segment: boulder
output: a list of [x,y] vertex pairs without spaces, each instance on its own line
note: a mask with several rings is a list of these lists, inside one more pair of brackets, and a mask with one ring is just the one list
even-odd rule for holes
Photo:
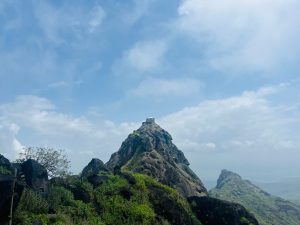
[[22,172],[25,177],[26,184],[35,191],[37,191],[43,194],[47,194],[48,192],[48,174],[46,169],[40,164],[35,160],[31,159],[29,159],[23,163],[21,164]]
[[105,165],[100,159],[94,158],[89,162],[89,163],[83,170],[81,176],[83,177],[87,177],[100,174],[99,173],[99,172],[104,171],[108,171]]
[[241,205],[234,203],[213,198],[205,196],[202,197],[195,196],[187,198],[194,212],[203,225],[259,225],[255,217],[251,214]]

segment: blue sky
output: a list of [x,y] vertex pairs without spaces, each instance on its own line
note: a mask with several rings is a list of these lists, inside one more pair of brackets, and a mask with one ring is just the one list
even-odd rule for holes
[[232,169],[247,178],[268,180],[290,176],[298,176],[300,153],[300,110],[299,105],[300,39],[300,3],[296,0],[199,0],[163,1],[153,0],[43,1],[2,0],[0,7],[0,152],[13,160],[23,146],[47,146],[66,149],[74,172],[78,172],[93,156],[107,161],[110,155],[118,149],[125,137],[147,117],[154,116],[160,125],[173,135],[174,141],[190,160],[191,166],[202,179],[215,179],[222,168]]

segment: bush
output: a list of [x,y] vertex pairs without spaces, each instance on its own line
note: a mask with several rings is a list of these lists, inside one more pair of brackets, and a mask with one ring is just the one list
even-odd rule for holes
[[72,193],[68,190],[63,187],[53,187],[49,189],[48,200],[50,207],[56,211],[60,210],[60,206],[72,206],[76,203],[73,202],[75,201]]
[[45,215],[48,211],[48,204],[47,202],[40,194],[29,189],[25,189],[22,194],[19,204],[14,215],[14,224],[30,225],[36,221],[40,222],[44,225],[48,224],[48,220],[46,215]]
[[17,210],[25,211],[38,214],[47,213],[48,211],[48,204],[47,202],[40,194],[29,189],[24,189]]

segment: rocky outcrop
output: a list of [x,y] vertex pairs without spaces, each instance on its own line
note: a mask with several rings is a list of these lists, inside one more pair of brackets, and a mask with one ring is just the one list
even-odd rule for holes
[[25,178],[26,184],[35,191],[38,191],[42,193],[47,193],[48,191],[48,174],[46,169],[40,164],[36,161],[32,159],[28,159],[28,160],[21,164],[22,172],[24,174]]
[[182,152],[172,143],[172,138],[170,134],[155,123],[154,118],[148,118],[139,129],[130,134],[126,140],[122,144],[118,152],[114,153],[107,164],[108,169],[115,171],[121,169],[140,173],[148,175],[156,179],[160,182],[176,189],[185,197],[192,196],[202,196],[207,194],[206,190],[199,178],[197,177],[189,167],[189,163]]
[[87,177],[97,175],[102,171],[108,171],[105,164],[99,159],[95,158],[93,158],[89,163],[83,170],[81,174],[82,177]]
[[11,165],[8,159],[7,159],[2,155],[0,155],[0,224],[5,224],[8,220],[9,210],[10,206],[10,202],[12,194],[12,185],[13,177],[9,174],[11,174]]
[[4,157],[5,156],[0,155],[0,224],[7,224],[9,217],[10,208],[11,204],[11,200],[13,189],[13,182],[16,181],[14,191],[14,200],[13,211],[15,210],[17,206],[21,196],[24,186],[16,180],[15,179],[13,171],[13,167],[9,160]]
[[227,170],[222,170],[222,171],[217,182],[217,186],[209,192],[210,196],[213,197],[241,204],[250,212],[254,214],[260,225],[300,225],[300,207],[297,205],[278,197],[271,195],[247,180],[243,180],[242,177],[235,173]]
[[259,225],[257,221],[254,216],[249,213],[244,207],[238,204],[225,201],[205,196],[201,197],[194,196],[189,198],[188,199],[193,210],[197,217],[203,225]]

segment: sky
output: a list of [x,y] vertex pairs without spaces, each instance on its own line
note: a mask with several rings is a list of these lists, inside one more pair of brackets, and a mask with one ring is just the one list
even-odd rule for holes
[[296,0],[122,0],[51,0],[1,0],[0,5],[0,153],[13,161],[25,146],[38,146],[64,149],[71,162],[73,172],[78,173],[93,158],[99,158],[106,162],[112,153],[118,150],[123,140],[148,117],[155,117],[158,124],[172,135],[174,143],[183,151],[197,175],[204,180],[216,180],[221,170],[225,168],[253,180],[268,181],[286,178],[299,177],[300,165],[300,53],[300,2]]

